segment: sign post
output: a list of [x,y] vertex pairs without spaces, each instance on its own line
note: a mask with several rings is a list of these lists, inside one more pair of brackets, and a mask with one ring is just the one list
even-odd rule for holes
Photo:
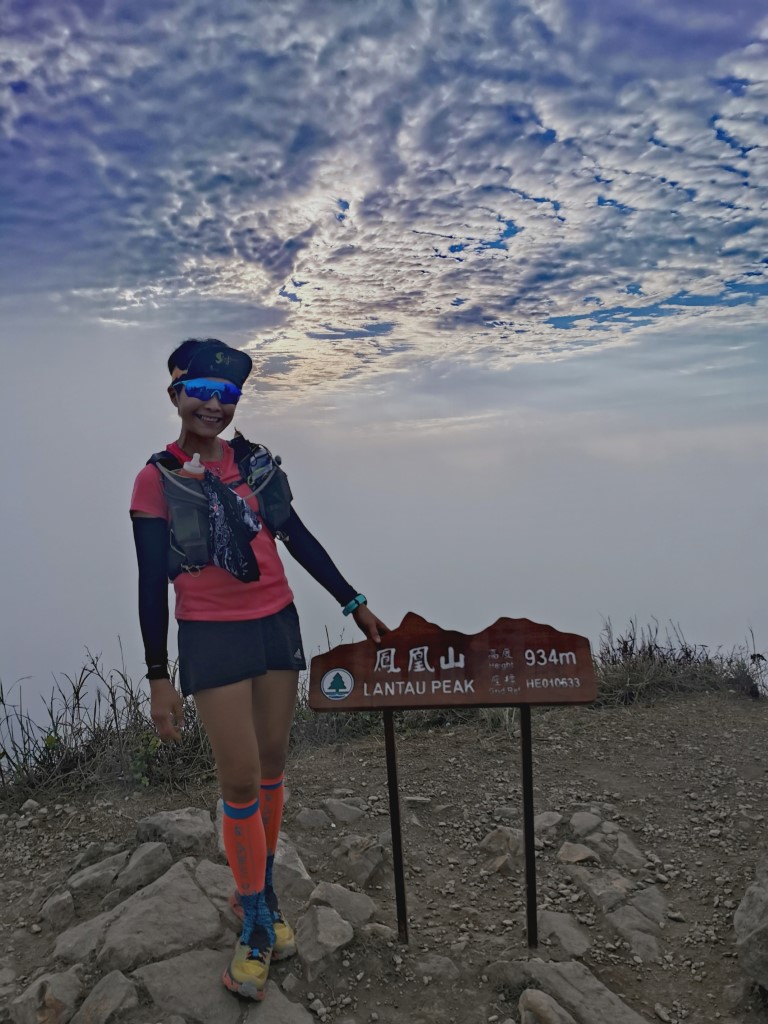
[[596,681],[588,639],[524,619],[501,618],[478,634],[470,635],[444,630],[409,611],[398,628],[386,634],[379,645],[368,640],[342,645],[311,659],[309,703],[313,711],[383,711],[399,940],[408,943],[408,933],[393,712],[397,710],[455,707],[516,706],[521,710],[521,748],[528,946],[532,949],[538,945],[537,922],[531,718],[531,705],[585,704],[596,698]]

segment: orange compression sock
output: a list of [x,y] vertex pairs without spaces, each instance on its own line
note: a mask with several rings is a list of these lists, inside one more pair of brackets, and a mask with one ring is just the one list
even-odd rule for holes
[[262,817],[259,811],[259,799],[244,804],[223,801],[223,838],[228,860],[232,871],[238,892],[242,894],[250,894],[259,893],[264,889],[267,853],[267,845]]

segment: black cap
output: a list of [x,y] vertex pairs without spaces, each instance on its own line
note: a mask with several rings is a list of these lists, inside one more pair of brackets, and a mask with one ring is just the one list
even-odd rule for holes
[[193,353],[186,368],[181,376],[175,378],[180,381],[202,377],[214,377],[226,380],[241,388],[251,371],[253,365],[250,356],[219,341],[201,342],[199,346]]

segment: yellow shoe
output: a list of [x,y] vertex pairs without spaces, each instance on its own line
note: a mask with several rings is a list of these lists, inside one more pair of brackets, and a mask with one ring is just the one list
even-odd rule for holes
[[[276,903],[276,898],[271,900],[268,895],[267,903],[270,908],[275,936],[275,940],[272,949],[272,960],[277,961],[287,959],[295,954],[297,950],[295,935],[292,927],[288,924]],[[239,893],[235,891],[229,898],[229,905],[237,917],[242,920],[244,915]]]
[[[238,940],[233,957],[228,968],[224,972],[222,978],[224,984],[229,990],[247,998],[259,1001],[264,998],[272,951],[272,947],[263,940],[262,947],[245,944]],[[257,928],[249,941],[253,942],[256,936],[262,934],[266,939],[266,931],[262,928]]]
[[291,926],[287,923],[280,910],[273,911],[273,926],[275,934],[275,942],[272,951],[272,960],[277,961],[283,960],[295,955],[297,949],[294,931]]

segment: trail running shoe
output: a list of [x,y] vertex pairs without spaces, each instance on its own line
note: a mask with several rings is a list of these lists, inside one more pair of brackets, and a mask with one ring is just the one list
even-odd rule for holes
[[[287,922],[279,908],[276,895],[272,889],[266,889],[266,901],[272,916],[272,922],[275,934],[275,940],[272,950],[271,959],[276,962],[287,959],[295,954],[297,950],[294,930]],[[243,910],[240,900],[240,895],[236,890],[229,898],[229,904],[236,916],[241,920],[243,919]]]
[[272,952],[267,931],[264,927],[256,925],[252,931],[247,943],[238,940],[235,946],[235,951],[229,966],[224,971],[222,981],[229,990],[247,998],[258,1001],[264,998]]

